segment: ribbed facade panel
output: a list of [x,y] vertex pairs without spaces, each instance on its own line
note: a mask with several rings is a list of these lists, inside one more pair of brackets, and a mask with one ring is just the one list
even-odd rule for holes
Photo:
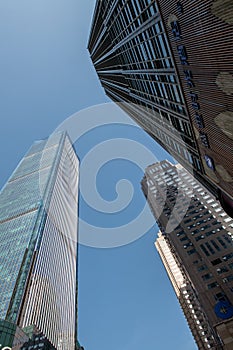
[[63,147],[61,153],[58,166],[55,170],[56,178],[48,204],[45,208],[46,220],[41,240],[38,243],[36,248],[37,254],[33,269],[30,278],[30,287],[28,288],[24,310],[21,316],[20,326],[24,327],[30,324],[35,324],[48,338],[56,347],[63,350],[74,349],[75,345],[76,292],[76,272],[77,250],[77,233],[78,173],[77,175],[78,163],[77,158],[70,142],[66,139]]
[[[231,0],[222,1],[216,0],[198,0],[194,2],[186,0],[178,2],[183,6],[181,11],[177,5],[177,1],[170,1],[160,0],[158,2],[161,14],[171,46],[183,91],[187,102],[187,107],[193,124],[196,130],[196,135],[206,174],[210,180],[216,183],[225,192],[233,196],[233,78],[233,63],[232,59],[233,51],[233,9]],[[187,59],[187,64],[182,64],[178,49],[179,44],[185,47]],[[207,168],[204,159],[205,155],[210,156],[215,164],[213,170]],[[203,123],[197,122],[197,114],[201,116]],[[197,95],[194,97],[190,96],[191,92]],[[199,104],[194,109],[194,103]],[[171,30],[175,22],[176,26]]]
[[[231,0],[199,0],[195,1],[139,0],[101,1],[97,0],[88,46],[94,66],[106,94],[115,102],[119,102],[121,107],[161,145],[170,153],[188,170],[193,172],[198,180],[219,199],[229,215],[233,216],[233,121],[233,66],[232,62],[233,34],[233,15]],[[133,108],[132,103],[143,109]],[[120,103],[127,103],[126,107]]]

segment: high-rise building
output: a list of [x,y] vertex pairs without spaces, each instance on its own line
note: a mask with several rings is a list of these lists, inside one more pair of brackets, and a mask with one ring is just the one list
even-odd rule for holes
[[15,324],[7,321],[5,320],[0,320],[0,350],[7,350],[11,349],[16,350],[21,350],[22,345],[29,339],[28,335],[19,327]]
[[[213,349],[214,345],[216,348],[219,341],[209,324],[208,319],[198,299],[196,291],[192,284],[191,280],[185,269],[178,259],[175,256],[173,247],[169,243],[168,239],[160,231],[158,235],[159,236],[155,243],[156,248],[159,254],[174,289],[179,302],[195,340],[199,350],[209,349]],[[220,350],[221,346],[219,346]]]
[[[21,346],[20,350],[29,350],[34,349],[51,350],[56,350],[56,349],[51,343],[44,335],[42,332],[35,332],[28,341],[27,341]],[[14,348],[12,349],[14,350]]]
[[77,225],[78,183],[78,160],[67,133],[57,133],[45,140],[35,142],[19,164],[0,193],[0,273],[1,289],[0,319],[14,324],[22,328],[27,326],[34,325],[48,338],[55,348],[65,350],[74,350],[76,342],[77,316]]
[[167,161],[163,161],[147,167],[142,183],[142,188],[160,229],[159,237],[155,243],[172,283],[199,349],[218,349],[231,350],[233,345],[233,223],[233,219],[226,214],[212,195],[180,165],[174,165]]
[[195,176],[220,202],[229,215],[233,217],[233,98],[233,65],[232,61],[233,49],[233,9],[231,0],[186,0],[178,1],[156,0],[97,0],[88,46],[95,69],[107,95],[115,102],[119,102],[121,107],[161,145],[170,153],[188,170],[192,170]]

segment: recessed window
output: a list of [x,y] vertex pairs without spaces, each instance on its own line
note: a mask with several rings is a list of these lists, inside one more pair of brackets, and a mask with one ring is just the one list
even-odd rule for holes
[[211,262],[213,266],[215,266],[221,263],[222,262],[220,258],[219,258],[217,259],[216,259],[212,261]]
[[217,268],[217,270],[216,270],[218,274],[221,274],[229,271],[227,267],[225,266],[221,266],[223,267]]
[[219,286],[217,282],[214,282],[207,285],[208,290],[209,289],[212,289]]
[[206,265],[202,265],[198,267],[197,270],[198,271],[200,272],[201,271],[207,270],[208,269]]
[[208,280],[212,278],[214,276],[210,273],[203,275],[202,278],[204,280]]

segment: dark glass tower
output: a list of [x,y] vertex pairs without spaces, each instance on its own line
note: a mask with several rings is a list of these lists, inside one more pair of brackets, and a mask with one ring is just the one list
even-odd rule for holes
[[160,229],[159,237],[155,243],[173,285],[182,308],[194,337],[200,350],[209,349],[218,349],[231,350],[233,345],[233,223],[233,219],[228,216],[211,194],[180,165],[173,165],[166,160],[152,165],[147,168],[142,183],[142,188]]
[[77,223],[78,183],[78,160],[68,136],[64,133],[58,133],[45,140],[35,142],[20,163],[0,193],[0,245],[1,249],[0,262],[1,297],[0,310],[0,319],[13,323],[23,328],[34,324],[47,337],[56,348],[65,350],[70,349],[75,349],[77,315],[76,308],[77,304],[76,299]]
[[233,20],[232,1],[225,0],[223,5],[221,0],[174,1],[160,0],[97,0],[88,46],[95,69],[107,95],[115,102],[119,102],[121,107],[161,145],[170,153],[188,170],[192,170],[195,176],[220,201],[229,215],[233,216],[233,159],[232,155],[233,143],[233,78],[232,74],[233,36]]

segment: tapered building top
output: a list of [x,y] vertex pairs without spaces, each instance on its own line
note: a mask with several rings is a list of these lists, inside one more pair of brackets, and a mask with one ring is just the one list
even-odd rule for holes
[[78,160],[68,136],[64,133],[58,133],[45,140],[35,142],[18,166],[0,193],[0,270],[1,290],[0,319],[14,323],[21,327],[35,325],[51,342],[55,347],[64,350],[75,348],[75,344],[77,320],[76,309],[77,303],[76,299],[77,225],[78,179]]

